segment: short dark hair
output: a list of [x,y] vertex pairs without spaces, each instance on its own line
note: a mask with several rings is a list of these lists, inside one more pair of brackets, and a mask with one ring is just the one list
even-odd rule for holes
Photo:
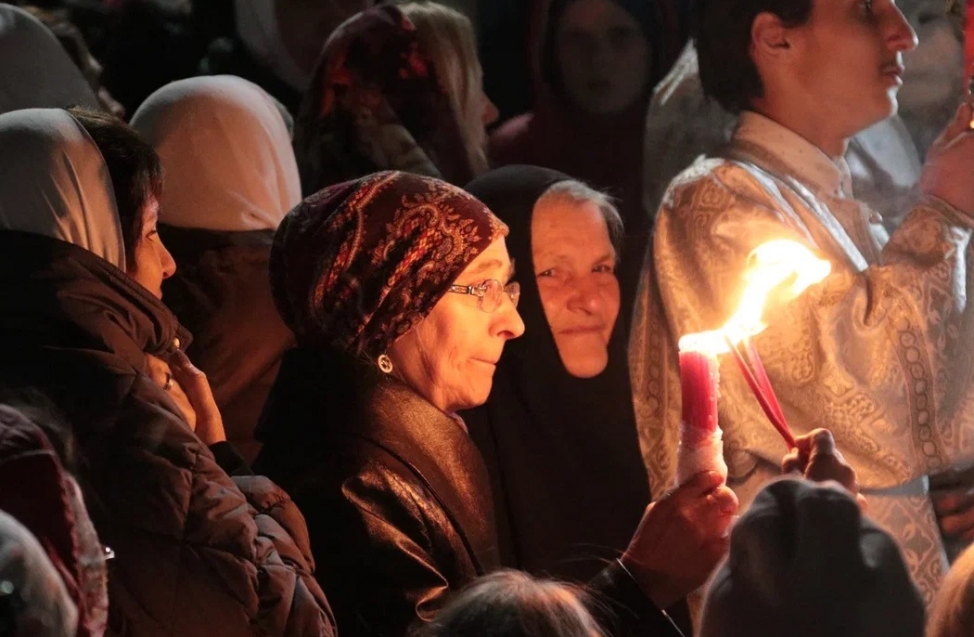
[[420,633],[421,637],[535,637],[541,635],[552,637],[601,637],[602,631],[583,603],[587,598],[580,588],[570,584],[534,578],[528,574],[511,570],[501,570],[478,579],[456,595]]
[[160,158],[152,146],[140,137],[136,131],[113,115],[81,107],[73,107],[67,110],[90,135],[101,153],[106,163],[112,183],[122,230],[128,268],[134,268],[134,252],[141,239],[143,227],[143,209],[150,196],[161,197],[163,185],[163,171]]
[[786,27],[795,27],[806,23],[811,16],[814,0],[697,0],[695,12],[694,38],[698,56],[700,78],[706,95],[716,100],[724,109],[735,114],[750,107],[752,100],[763,95],[764,89],[758,70],[750,55],[751,31],[756,17],[762,13],[771,13],[779,17]]

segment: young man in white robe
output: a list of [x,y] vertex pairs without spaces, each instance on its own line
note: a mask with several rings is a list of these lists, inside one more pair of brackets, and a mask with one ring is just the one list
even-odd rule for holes
[[[968,128],[974,112],[966,103],[930,152],[921,179],[922,198],[891,237],[882,226],[879,215],[850,196],[850,172],[843,158],[849,138],[895,113],[903,72],[902,55],[916,47],[916,35],[892,0],[699,0],[697,47],[704,92],[740,118],[730,144],[716,156],[699,160],[672,182],[662,202],[637,304],[630,355],[638,424],[656,496],[672,486],[681,405],[675,343],[682,335],[719,328],[737,307],[749,252],[771,238],[800,241],[833,264],[831,274],[792,303],[768,308],[766,330],[753,339],[796,435],[820,426],[833,430],[838,447],[856,469],[873,518],[888,528],[898,541],[917,585],[929,602],[948,566],[941,529],[953,539],[968,540],[974,530],[974,513],[963,488],[932,500],[929,479],[965,465],[974,455],[974,317],[967,304],[974,280],[969,280],[968,251],[974,219],[974,134]],[[722,360],[719,410],[731,485],[745,506],[766,481],[779,473],[778,459],[785,448],[731,360]]]

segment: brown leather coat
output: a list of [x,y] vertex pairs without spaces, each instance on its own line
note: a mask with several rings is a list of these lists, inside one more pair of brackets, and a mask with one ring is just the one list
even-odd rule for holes
[[[287,353],[256,433],[265,444],[254,468],[271,477],[291,494],[307,517],[312,547],[320,568],[317,576],[334,608],[343,637],[401,637],[435,616],[448,594],[462,588],[478,576],[501,567],[488,477],[483,460],[460,420],[445,414],[397,379],[382,373],[373,365],[336,352],[319,352],[301,348]],[[617,562],[590,583],[597,602],[592,609],[612,635],[680,636],[680,632],[641,592]]]

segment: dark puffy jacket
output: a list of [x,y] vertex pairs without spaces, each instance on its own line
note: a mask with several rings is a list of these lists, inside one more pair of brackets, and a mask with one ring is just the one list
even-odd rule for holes
[[49,395],[71,422],[82,461],[77,473],[100,540],[116,552],[109,568],[109,634],[194,637],[270,635],[281,636],[329,636],[335,634],[333,616],[315,579],[304,519],[286,494],[265,479],[251,476],[232,479],[219,467],[210,450],[195,436],[168,395],[143,373],[145,354],[164,355],[190,338],[161,302],[119,270],[89,252],[66,243],[26,233],[0,231],[0,384],[37,388]]

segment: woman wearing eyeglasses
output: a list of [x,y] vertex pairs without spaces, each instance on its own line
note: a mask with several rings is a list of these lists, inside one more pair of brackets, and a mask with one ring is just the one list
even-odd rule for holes
[[[521,336],[525,326],[516,310],[519,290],[505,243],[508,229],[485,205],[462,190],[434,178],[398,172],[384,172],[328,188],[305,200],[287,216],[276,233],[270,264],[272,289],[281,316],[297,336],[298,348],[286,354],[256,432],[264,445],[254,468],[276,480],[295,500],[307,519],[318,579],[326,593],[344,637],[401,636],[435,616],[449,594],[503,564],[498,546],[489,479],[482,458],[457,412],[484,404],[491,390],[495,370],[507,341]],[[639,558],[612,564],[592,582],[600,600],[595,612],[618,610],[608,635],[679,635],[625,568],[644,574]],[[638,533],[629,550],[642,556],[662,535],[678,529],[654,527],[655,532]],[[690,507],[689,499],[677,497],[646,515],[654,518]],[[716,515],[736,504],[728,489],[707,500]],[[692,552],[702,548],[688,540]]]

